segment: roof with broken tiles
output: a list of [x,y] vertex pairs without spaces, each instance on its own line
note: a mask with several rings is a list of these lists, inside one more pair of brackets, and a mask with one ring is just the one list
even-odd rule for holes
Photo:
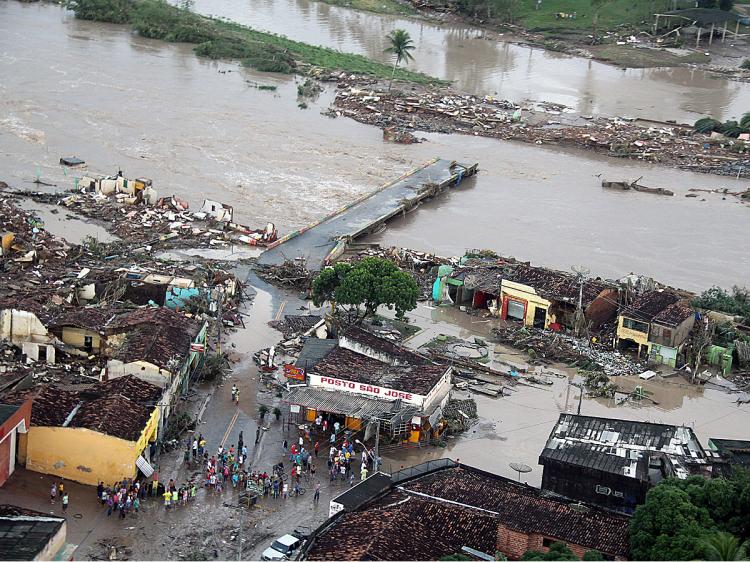
[[[673,291],[665,290],[651,290],[645,292],[634,299],[632,303],[623,309],[622,315],[642,321],[651,322],[668,308],[682,300],[682,297]],[[669,318],[670,312],[663,316],[665,320]]]
[[[434,560],[460,551],[465,546],[493,555],[498,548],[498,531],[502,526],[524,534],[539,534],[619,557],[626,557],[628,552],[628,516],[601,508],[587,505],[585,510],[571,507],[571,500],[477,469],[449,461],[449,466],[426,472],[413,478],[394,483],[390,489],[354,511],[347,511],[331,520],[316,531],[306,551],[306,558],[314,560]],[[414,467],[418,475],[420,467]]]
[[64,389],[54,385],[47,385],[24,391],[4,395],[3,400],[9,403],[19,403],[29,396],[33,397],[31,420],[31,426],[50,427],[75,427],[84,428],[127,440],[136,440],[142,431],[163,391],[158,387],[129,374],[125,376],[92,385],[80,385]]
[[406,363],[421,364],[425,362],[425,358],[413,351],[389,339],[386,339],[355,325],[351,325],[340,332],[340,337],[357,343],[365,347],[388,356],[401,363]]
[[[503,281],[519,283],[532,287],[540,295],[549,300],[576,303],[579,297],[580,283],[576,275],[565,272],[542,267],[532,266],[526,263],[519,263],[512,260],[498,260],[498,264],[484,265],[474,268],[460,268],[451,276],[455,278],[463,278],[468,289],[476,289],[494,295],[499,295],[501,291],[501,285]],[[594,301],[604,290],[617,287],[613,284],[599,278],[585,279],[583,286],[583,304],[587,305]]]
[[173,360],[187,357],[190,351],[190,345],[200,332],[202,324],[194,319],[166,308],[141,308],[113,318],[104,326],[106,331],[112,333],[126,332],[125,341],[113,351],[112,357],[126,363],[137,361],[146,361],[164,369],[170,370],[174,369]]
[[446,365],[432,364],[423,358],[421,363],[414,362],[406,365],[392,365],[342,347],[336,347],[314,366],[314,374],[336,378],[354,382],[369,384],[425,396],[438,382],[448,369]]
[[627,420],[584,416],[562,413],[551,433],[539,459],[541,465],[547,460],[583,467],[647,481],[650,456],[655,455],[664,456],[670,462],[672,475],[683,479],[691,474],[691,466],[707,464],[706,454],[692,430],[688,427]]
[[80,307],[64,312],[53,318],[49,326],[50,328],[71,326],[96,332],[102,331],[109,320],[116,316],[118,310],[112,309],[87,306],[89,307]]

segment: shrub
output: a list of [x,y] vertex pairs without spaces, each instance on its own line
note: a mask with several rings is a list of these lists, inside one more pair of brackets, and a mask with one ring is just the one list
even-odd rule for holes
[[131,15],[134,8],[134,4],[132,0],[67,0],[66,7],[74,12],[77,19],[117,23],[126,23],[130,21]]
[[716,131],[720,128],[722,124],[718,121],[712,118],[701,118],[695,122],[694,126],[694,130],[700,133],[707,134]]

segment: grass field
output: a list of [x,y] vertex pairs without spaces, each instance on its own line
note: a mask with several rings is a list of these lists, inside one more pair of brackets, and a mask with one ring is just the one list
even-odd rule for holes
[[[554,32],[583,32],[590,33],[592,26],[593,11],[590,0],[542,0],[540,8],[535,10],[536,0],[519,0],[516,16],[517,22],[531,31]],[[652,24],[654,13],[671,9],[672,2],[668,0],[613,0],[600,7],[598,26],[599,30],[612,29],[622,24],[637,27],[647,27]],[[570,14],[575,12],[575,19],[570,18],[558,19],[555,14],[562,13]]]
[[[309,65],[326,70],[369,75],[384,79],[391,79],[392,66],[378,62],[361,55],[341,52],[292,40],[283,36],[262,32],[235,23],[209,18],[171,5],[161,0],[71,0],[69,5],[79,19],[120,23],[129,23],[141,36],[172,42],[193,43],[197,55],[215,59],[238,60],[245,66],[262,71],[288,73],[299,71],[301,66]],[[395,79],[422,84],[438,84],[447,82],[400,67],[395,72]]]

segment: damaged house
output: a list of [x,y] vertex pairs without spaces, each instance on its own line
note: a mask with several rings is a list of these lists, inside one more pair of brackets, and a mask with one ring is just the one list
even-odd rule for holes
[[151,383],[165,390],[160,402],[161,412],[159,431],[161,436],[177,398],[188,389],[192,377],[202,365],[205,354],[208,323],[165,308],[139,308],[111,319],[104,327],[107,338],[107,353],[109,358],[102,377],[103,381],[130,375]]
[[563,272],[512,261],[504,261],[498,264],[459,268],[446,276],[445,283],[450,297],[459,305],[470,303],[473,308],[486,308],[493,314],[505,320],[517,320],[528,326],[556,329],[574,327],[576,310],[580,299],[586,322],[595,330],[616,317],[618,298],[618,288],[614,284],[598,279],[584,279],[581,283],[577,276]]
[[50,322],[52,313],[36,301],[29,299],[7,298],[0,301],[0,340],[4,340],[21,348],[24,355],[31,361],[54,364],[56,360],[55,338],[49,331],[45,324]]
[[20,435],[18,451],[19,461],[28,469],[61,477],[93,486],[102,481],[112,483],[127,477],[134,477],[139,469],[149,477],[151,468],[148,463],[151,443],[155,442],[159,425],[161,388],[131,375],[117,379],[94,384],[62,387],[51,385],[38,386],[30,391],[20,391],[6,395],[5,400],[9,402],[26,400],[30,395],[32,400],[30,426],[25,434]]
[[519,560],[527,550],[547,551],[554,542],[564,542],[580,559],[588,550],[598,550],[606,559],[626,560],[628,555],[628,516],[595,506],[576,502],[448,459],[439,459],[387,475],[377,473],[332,501],[343,508],[312,533],[301,554],[303,560],[439,560],[459,553],[473,560],[496,560],[497,551],[512,560]]
[[651,362],[676,367],[678,362],[678,355],[683,348],[695,323],[695,313],[686,298],[670,290],[651,290],[640,295],[629,305],[621,308],[618,318],[615,344],[619,349],[636,348],[638,357],[647,356]]
[[442,431],[442,409],[450,398],[452,368],[447,365],[434,363],[420,355],[389,340],[379,337],[356,326],[350,326],[340,334],[338,340],[308,339],[296,363],[296,372],[302,372],[308,385],[294,388],[283,400],[290,404],[291,412],[297,412],[300,419],[311,421],[320,415],[353,431],[365,430],[365,438],[378,427],[393,438],[418,443]]
[[539,458],[539,464],[544,465],[542,488],[551,492],[625,512],[631,512],[644,501],[648,490],[667,477],[686,478],[691,475],[711,476],[712,468],[707,455],[690,427],[584,416],[562,413]]
[[100,354],[105,350],[105,344],[104,327],[109,320],[116,315],[116,310],[93,307],[80,307],[65,312],[53,318],[49,324],[49,331],[67,346],[77,349],[87,355]]

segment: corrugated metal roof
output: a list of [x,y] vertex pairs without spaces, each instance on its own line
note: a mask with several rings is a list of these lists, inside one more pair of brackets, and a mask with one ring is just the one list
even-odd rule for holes
[[365,419],[376,417],[387,420],[397,417],[415,414],[418,410],[413,405],[405,404],[398,400],[390,401],[374,398],[341,391],[330,391],[308,387],[300,387],[292,390],[288,395],[283,398],[284,402],[291,404],[297,404],[308,408],[345,415],[356,418]]

